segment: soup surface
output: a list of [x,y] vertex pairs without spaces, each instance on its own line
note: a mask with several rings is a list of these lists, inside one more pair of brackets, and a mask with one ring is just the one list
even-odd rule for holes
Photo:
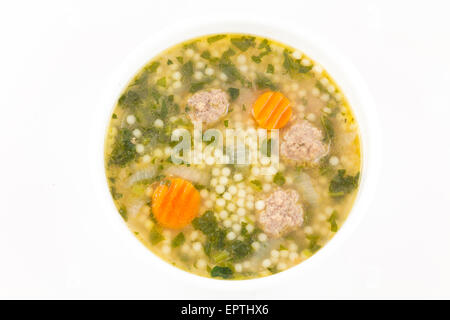
[[217,34],[194,39],[179,44],[159,54],[140,70],[122,93],[112,114],[105,142],[105,169],[111,193],[119,212],[137,238],[154,253],[172,265],[201,276],[223,279],[246,279],[267,276],[287,269],[307,259],[327,243],[341,227],[350,211],[357,193],[361,166],[360,143],[358,128],[351,109],[339,88],[321,66],[300,51],[272,40],[243,34]]

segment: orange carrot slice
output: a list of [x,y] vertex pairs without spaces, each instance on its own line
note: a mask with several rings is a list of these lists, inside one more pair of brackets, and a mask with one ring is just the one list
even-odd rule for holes
[[291,117],[292,113],[291,103],[282,93],[278,92],[267,91],[259,96],[253,105],[252,114],[259,126],[265,129],[279,129],[285,126]]
[[200,197],[199,193],[191,183],[181,178],[169,178],[160,183],[152,195],[152,210],[155,218],[161,226],[172,229],[180,229],[188,225],[198,214],[200,205]]

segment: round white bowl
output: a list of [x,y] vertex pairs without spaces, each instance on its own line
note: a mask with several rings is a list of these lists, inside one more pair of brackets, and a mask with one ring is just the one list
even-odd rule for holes
[[[105,228],[110,228],[120,235],[125,250],[130,250],[138,257],[137,261],[144,263],[155,272],[160,272],[162,277],[166,277],[177,281],[188,287],[192,285],[227,290],[256,289],[262,286],[266,287],[276,281],[288,281],[293,274],[300,273],[321,263],[330,263],[329,258],[330,253],[338,248],[357,226],[370,204],[374,193],[381,164],[380,143],[381,139],[376,109],[368,90],[355,68],[334,48],[327,44],[309,31],[298,30],[295,25],[279,21],[275,23],[267,22],[251,21],[242,19],[215,21],[206,19],[191,21],[183,21],[159,32],[145,41],[129,55],[113,74],[109,82],[104,89],[92,123],[91,164],[93,182],[102,211],[100,213],[105,221]],[[340,87],[347,98],[354,112],[360,128],[362,148],[362,168],[360,185],[356,201],[346,221],[334,237],[320,250],[309,259],[292,268],[268,277],[239,281],[224,281],[200,277],[172,266],[155,255],[139,242],[127,227],[114,206],[107,184],[104,167],[104,139],[114,105],[122,92],[133,77],[145,64],[160,52],[176,44],[198,36],[217,33],[245,33],[270,38],[289,45],[300,50],[323,66]]]

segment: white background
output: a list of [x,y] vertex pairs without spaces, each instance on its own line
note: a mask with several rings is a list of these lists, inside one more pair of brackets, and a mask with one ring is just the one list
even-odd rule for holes
[[[2,1],[0,5],[0,105],[1,109],[0,192],[0,298],[351,298],[450,298],[450,143],[450,4],[446,1],[212,1],[129,1]],[[272,284],[262,289],[241,291],[208,289],[202,284],[186,287],[160,274],[115,243],[121,240],[105,230],[92,189],[89,162],[90,120],[102,87],[112,72],[134,48],[164,26],[184,17],[213,16],[218,11],[232,15],[236,12],[269,16],[274,20],[288,20],[313,31],[336,47],[353,62],[362,75],[376,102],[383,132],[383,150],[384,160],[375,201],[357,230],[331,259],[311,270],[300,271],[289,284]]]

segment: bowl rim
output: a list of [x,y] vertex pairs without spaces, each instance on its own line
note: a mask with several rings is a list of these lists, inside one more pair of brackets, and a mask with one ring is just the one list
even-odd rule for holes
[[[230,19],[198,18],[186,19],[160,30],[145,40],[127,56],[117,69],[113,72],[100,94],[100,98],[91,121],[90,164],[92,183],[105,220],[105,228],[113,227],[116,232],[126,232],[130,235],[123,238],[125,247],[142,262],[171,278],[182,283],[186,286],[199,286],[203,288],[215,288],[219,286],[222,290],[238,291],[243,289],[250,290],[270,286],[271,283],[288,282],[296,273],[306,272],[322,261],[330,258],[331,254],[346,241],[360,223],[368,209],[373,199],[381,166],[381,134],[376,107],[370,93],[358,71],[339,51],[311,30],[301,29],[292,21],[267,22],[267,20],[244,17],[237,17]],[[218,33],[234,33],[251,34],[272,39],[298,49],[323,66],[332,79],[337,83],[349,102],[359,126],[361,141],[362,169],[358,193],[352,208],[345,222],[333,238],[329,240],[325,246],[308,259],[282,272],[266,277],[242,280],[227,281],[199,276],[173,266],[154,254],[133,235],[118,213],[110,194],[104,167],[104,143],[110,117],[116,102],[120,95],[136,73],[156,55],[177,43],[200,36]]]

